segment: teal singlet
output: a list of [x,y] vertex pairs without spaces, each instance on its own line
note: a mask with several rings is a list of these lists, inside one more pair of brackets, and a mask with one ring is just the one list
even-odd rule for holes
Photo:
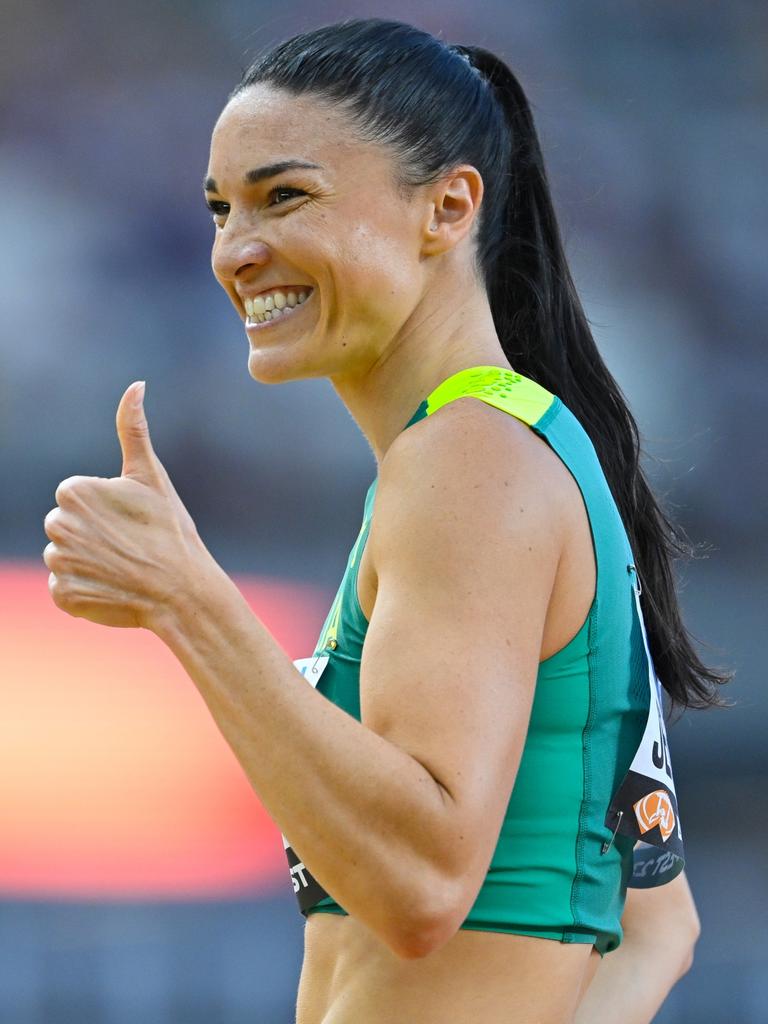
[[[466,369],[445,380],[419,406],[404,430],[457,398],[472,396],[526,423],[556,452],[579,485],[589,518],[597,569],[596,597],[580,630],[564,648],[540,663],[527,736],[516,779],[489,870],[462,928],[513,933],[595,945],[601,954],[616,948],[622,939],[620,919],[633,868],[633,848],[640,837],[662,847],[677,823],[673,785],[665,785],[664,768],[671,782],[671,766],[651,767],[649,780],[637,755],[654,725],[648,651],[635,582],[634,560],[625,529],[589,436],[560,399],[530,379],[502,367],[482,366]],[[357,572],[370,527],[376,489],[375,479],[365,497],[363,523],[312,657],[295,663],[321,694],[360,721],[359,667],[368,624],[357,598]],[[347,913],[317,882],[283,836],[294,889],[303,913]],[[666,847],[662,855],[680,871],[682,864]],[[618,805],[615,796],[626,792],[629,778],[631,795]],[[667,749],[656,733],[654,748]],[[659,869],[658,859],[642,869]],[[640,801],[637,779],[645,784]],[[467,686],[468,701],[475,687]]]

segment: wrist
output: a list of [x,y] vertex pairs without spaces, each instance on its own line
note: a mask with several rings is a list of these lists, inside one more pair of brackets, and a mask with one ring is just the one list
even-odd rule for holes
[[155,606],[146,627],[172,648],[174,639],[198,631],[207,613],[206,609],[215,601],[222,588],[236,589],[234,584],[201,541],[189,554],[183,570],[163,601]]

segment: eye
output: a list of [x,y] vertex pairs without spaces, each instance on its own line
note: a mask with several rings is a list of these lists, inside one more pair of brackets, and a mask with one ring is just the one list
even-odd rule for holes
[[[306,195],[307,193],[303,190],[287,186],[282,186],[278,185],[271,189],[268,196],[272,197],[278,194],[292,193],[294,195],[289,195],[289,199],[296,195]],[[281,201],[276,201],[269,205],[282,205]],[[284,202],[289,200],[283,200]]]
[[[268,204],[272,206],[281,205],[293,198],[300,195],[308,195],[304,190],[287,186],[282,186],[278,185],[271,189],[268,195],[270,198],[284,196],[288,198],[277,198],[272,202]],[[223,218],[229,213],[230,207],[228,203],[218,200],[209,199],[205,198],[205,204],[212,214],[215,223],[219,224],[218,218]]]
[[211,212],[215,222],[217,217],[223,217],[229,212],[229,204],[222,201],[206,199],[205,203],[207,207]]

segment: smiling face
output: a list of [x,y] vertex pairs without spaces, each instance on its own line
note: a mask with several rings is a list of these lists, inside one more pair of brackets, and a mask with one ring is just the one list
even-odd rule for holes
[[265,383],[310,377],[351,378],[364,375],[391,347],[418,305],[426,283],[422,244],[433,211],[420,189],[407,201],[397,192],[394,157],[389,149],[360,140],[342,109],[311,95],[298,96],[261,84],[247,88],[226,104],[212,135],[206,195],[216,227],[212,255],[212,270],[243,320],[250,344],[249,373]]

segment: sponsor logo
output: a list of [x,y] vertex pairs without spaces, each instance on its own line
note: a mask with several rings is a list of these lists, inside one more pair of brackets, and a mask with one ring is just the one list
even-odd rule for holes
[[681,860],[677,855],[668,850],[663,850],[639,841],[634,853],[633,864],[632,886],[639,888],[648,887],[653,884],[652,880],[657,877],[664,880],[671,871],[670,880],[676,877],[680,870],[678,866]]
[[658,825],[664,843],[675,830],[676,819],[669,794],[664,789],[658,789],[646,795],[632,805],[642,835]]

